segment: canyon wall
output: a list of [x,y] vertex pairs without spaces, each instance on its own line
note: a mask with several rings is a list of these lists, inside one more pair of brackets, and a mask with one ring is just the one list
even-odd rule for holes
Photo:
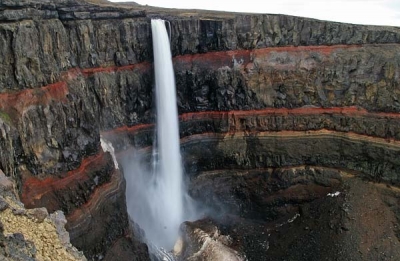
[[125,256],[137,256],[139,261],[146,258],[146,247],[137,242],[131,232],[125,204],[125,183],[121,170],[116,169],[109,154],[101,151],[100,135],[111,141],[118,152],[149,147],[152,143],[154,117],[152,52],[150,18],[163,18],[170,21],[171,42],[178,94],[183,154],[187,173],[193,177],[202,171],[235,168],[245,169],[311,165],[352,170],[370,180],[398,186],[399,154],[400,66],[400,28],[344,24],[282,15],[240,14],[205,11],[172,10],[132,5],[116,5],[106,2],[97,4],[78,0],[33,1],[20,0],[0,2],[0,57],[4,58],[0,66],[0,169],[17,181],[21,199],[27,208],[46,207],[49,211],[62,210],[66,214],[72,243],[92,259],[109,256],[123,246],[131,246]]

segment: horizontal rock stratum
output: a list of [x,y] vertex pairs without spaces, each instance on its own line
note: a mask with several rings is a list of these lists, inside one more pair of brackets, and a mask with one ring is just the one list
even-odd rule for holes
[[47,1],[5,0],[0,3],[0,149],[0,169],[15,179],[22,200],[28,208],[45,207],[50,211],[61,210],[66,214],[72,243],[90,259],[105,257],[108,261],[116,257],[144,260],[148,258],[146,245],[138,243],[130,228],[125,201],[125,182],[121,170],[116,169],[111,156],[100,148],[100,135],[111,141],[122,158],[133,149],[147,152],[152,144],[154,118],[152,48],[150,18],[162,18],[170,21],[171,41],[180,115],[182,151],[187,174],[201,187],[203,174],[226,169],[244,170],[312,166],[331,169],[344,169],[370,181],[379,182],[395,187],[399,187],[400,119],[400,28],[345,24],[284,15],[227,13],[222,12],[164,9],[133,4],[114,4],[104,1],[63,0]]

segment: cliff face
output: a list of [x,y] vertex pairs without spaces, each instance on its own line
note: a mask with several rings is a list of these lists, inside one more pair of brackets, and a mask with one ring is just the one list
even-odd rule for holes
[[[124,182],[121,172],[115,168],[111,156],[100,148],[100,134],[112,141],[118,152],[151,146],[154,117],[152,51],[150,18],[160,17],[170,21],[171,40],[181,117],[181,132],[186,168],[193,178],[204,172],[232,168],[246,169],[309,165],[352,170],[371,180],[399,186],[399,152],[400,70],[400,32],[399,28],[352,25],[279,15],[258,15],[167,10],[133,5],[94,4],[76,0],[34,1],[21,0],[0,2],[0,56],[4,59],[0,66],[0,167],[17,181],[22,200],[27,207],[45,207],[52,211],[60,209],[66,214],[72,242],[90,258],[102,256],[114,241],[113,251],[126,244],[139,256],[147,251],[142,245],[132,243],[125,203]],[[90,222],[98,224],[94,232]]]

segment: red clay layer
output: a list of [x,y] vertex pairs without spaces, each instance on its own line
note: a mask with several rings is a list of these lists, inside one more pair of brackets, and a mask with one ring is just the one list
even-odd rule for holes
[[[146,70],[152,67],[150,62],[143,62],[137,64],[118,67],[117,66],[82,69],[71,69],[63,74],[59,82],[39,88],[31,89],[27,89],[17,92],[4,93],[0,94],[0,109],[9,112],[17,112],[21,115],[24,110],[30,106],[50,104],[52,101],[67,102],[66,96],[69,92],[67,83],[71,80],[75,79],[81,75],[87,77],[99,73],[109,73],[128,70]],[[332,54],[333,51],[344,49],[357,49],[363,47],[358,45],[336,45],[334,46],[304,46],[296,47],[292,46],[268,48],[252,50],[243,50],[216,52],[201,54],[178,56],[173,58],[175,65],[179,68],[189,68],[196,64],[211,67],[231,66],[235,60],[245,64],[251,61],[254,57],[266,55],[275,52],[288,52],[297,53],[314,51],[327,56]],[[83,160],[81,165],[78,169],[68,172],[63,178],[49,177],[42,180],[35,177],[24,179],[21,198],[28,208],[35,206],[35,202],[39,201],[44,195],[63,188],[74,187],[74,185],[89,178],[87,175],[89,169],[97,167],[104,163],[103,158],[105,154],[101,152],[97,155]],[[334,108],[308,108],[288,109],[284,108],[278,109],[269,109],[245,111],[230,111],[224,112],[216,111],[192,113],[187,113],[180,116],[181,121],[200,120],[210,118],[233,117],[240,117],[248,115],[260,116],[277,114],[282,115],[303,115],[326,114],[338,114],[350,116],[365,116],[393,118],[399,118],[400,114],[394,113],[370,113],[365,110],[354,107]],[[138,125],[131,127],[124,127],[118,128],[103,134],[112,133],[134,132],[150,128],[150,124]]]
[[[179,119],[185,122],[187,121],[224,118],[233,117],[275,115],[307,115],[330,114],[335,114],[349,116],[389,118],[400,118],[400,114],[392,113],[370,113],[365,110],[353,107],[317,108],[303,108],[291,109],[281,108],[279,109],[269,108],[261,110],[239,111],[227,111],[225,112],[217,111],[190,113],[182,114]],[[77,169],[66,173],[63,178],[51,177],[42,180],[35,177],[26,178],[23,182],[21,201],[28,207],[35,207],[35,202],[40,200],[45,194],[64,188],[70,187],[89,178],[87,175],[88,170],[104,165],[104,154],[102,151],[97,155],[87,158],[83,160],[81,166]],[[102,133],[103,135],[114,134],[132,133],[151,128],[153,124],[142,124],[130,127],[125,126],[109,131]],[[280,136],[303,135],[316,135],[320,134],[331,135],[336,135],[335,131],[322,130],[318,131],[310,131],[304,132],[288,131],[272,132]],[[356,139],[364,139],[372,142],[387,143],[388,139],[370,137],[365,135],[361,135],[353,133],[346,133],[345,137]],[[211,135],[205,134],[194,135],[183,140],[183,142],[190,140],[196,140],[196,137]],[[219,134],[224,136],[239,134],[241,133],[234,131],[229,133]],[[397,142],[392,142],[393,145],[398,145]]]
[[78,231],[88,231],[84,229],[79,229],[79,227],[86,226],[90,226],[91,219],[90,216],[95,215],[99,209],[107,199],[112,198],[112,196],[122,192],[124,188],[122,188],[122,180],[123,182],[122,174],[119,170],[115,170],[112,174],[110,182],[105,183],[100,186],[96,187],[95,191],[90,195],[90,197],[86,203],[82,205],[67,216],[68,222],[68,229]]
[[152,65],[150,62],[145,61],[145,62],[140,63],[131,65],[121,66],[102,67],[82,69],[81,72],[84,76],[89,76],[98,73],[108,73],[122,71],[130,70],[134,70],[136,69],[140,71],[143,70],[150,69]]
[[40,179],[36,177],[25,177],[22,182],[23,184],[21,194],[21,200],[27,208],[37,207],[38,202],[40,202],[44,196],[49,202],[46,202],[46,207],[50,209],[59,203],[52,200],[52,194],[56,191],[68,188],[74,188],[78,183],[83,183],[91,178],[88,175],[89,172],[101,168],[107,164],[107,161],[105,157],[105,153],[100,149],[99,154],[86,158],[82,162],[79,168],[65,173],[63,177],[59,177],[51,176],[44,179]]
[[[91,68],[84,69],[74,68],[62,74],[60,81],[40,88],[28,89],[16,92],[4,93],[0,94],[0,109],[10,113],[16,111],[21,114],[24,109],[32,105],[36,105],[40,104],[45,105],[52,101],[66,101],[66,94],[68,94],[67,82],[81,75],[87,77],[97,73],[109,73],[128,70],[143,70],[150,69],[152,64],[146,61],[141,63],[124,66],[118,66]],[[210,68],[226,66],[231,66],[236,61],[245,65],[251,61],[254,57],[267,55],[276,52],[289,52],[293,53],[316,52],[326,56],[331,55],[333,51],[344,49],[357,49],[367,45],[334,45],[332,46],[296,46],[277,47],[249,50],[242,50],[213,52],[200,54],[177,56],[173,58],[176,69],[190,68],[194,65],[203,66]]]
[[102,132],[101,135],[108,136],[106,135],[114,134],[118,135],[119,134],[130,133],[134,133],[138,132],[142,130],[147,130],[154,126],[154,124],[138,124],[140,125],[130,126],[132,127],[125,126]]
[[27,107],[39,105],[47,105],[53,101],[60,102],[66,102],[67,98],[66,96],[69,92],[68,85],[68,81],[75,79],[80,75],[87,77],[97,73],[108,73],[127,70],[136,70],[134,69],[142,70],[149,69],[151,65],[149,62],[144,62],[139,64],[117,67],[104,67],[84,69],[74,68],[62,74],[61,81],[41,87],[30,89],[26,89],[16,92],[0,93],[0,109],[8,113],[16,112],[22,114]]
[[44,105],[48,104],[53,100],[62,102],[66,102],[66,95],[68,92],[68,88],[66,82],[58,82],[53,84],[45,86],[41,88],[32,89],[28,89],[14,93],[6,93],[0,94],[0,109],[7,111],[13,109],[20,113],[22,113],[24,109],[30,106],[37,105]]

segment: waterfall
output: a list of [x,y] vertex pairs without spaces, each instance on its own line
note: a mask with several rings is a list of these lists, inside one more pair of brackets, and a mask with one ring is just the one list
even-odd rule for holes
[[177,105],[174,74],[168,34],[163,20],[151,20],[152,31],[156,92],[157,130],[158,170],[158,177],[157,184],[161,201],[157,210],[159,218],[161,218],[164,225],[162,231],[165,236],[172,239],[173,237],[173,242],[168,242],[168,246],[172,246],[177,237],[180,223],[183,221],[183,192],[181,158],[180,151],[179,131]]
[[127,203],[129,216],[144,230],[145,237],[151,251],[160,253],[165,250],[171,251],[179,235],[179,226],[183,221],[194,218],[194,209],[184,187],[181,161],[178,117],[174,74],[168,34],[163,20],[151,20],[152,31],[156,90],[156,111],[157,115],[156,128],[156,137],[152,153],[153,165],[146,161],[146,155],[135,155],[124,164],[125,176],[127,183]]

